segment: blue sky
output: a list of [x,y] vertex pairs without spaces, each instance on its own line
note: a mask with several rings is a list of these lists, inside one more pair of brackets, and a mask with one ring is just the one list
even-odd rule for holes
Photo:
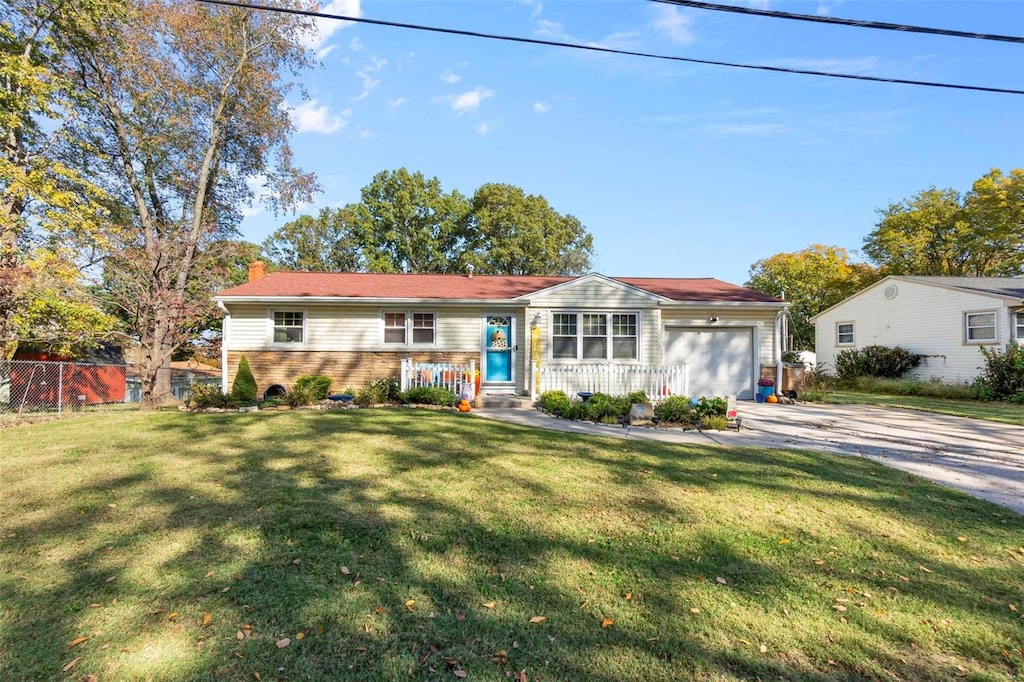
[[[292,96],[295,162],[318,176],[323,192],[301,214],[357,201],[360,189],[379,171],[403,167],[439,178],[444,188],[469,195],[484,182],[505,182],[546,197],[557,211],[576,215],[595,238],[594,270],[610,276],[713,277],[742,284],[756,260],[821,242],[856,250],[877,222],[876,210],[933,185],[964,190],[991,168],[1024,167],[1024,96],[787,75],[509,43],[358,24],[324,22],[314,44],[323,66],[302,76],[309,100]],[[639,0],[397,1],[337,0],[322,5],[325,12],[691,57],[898,78],[1024,89],[1024,45],[816,24],[683,8]],[[792,12],[1024,36],[1024,1],[769,1],[759,0],[748,5]],[[253,209],[242,223],[243,237],[259,242],[294,215],[275,216]]]

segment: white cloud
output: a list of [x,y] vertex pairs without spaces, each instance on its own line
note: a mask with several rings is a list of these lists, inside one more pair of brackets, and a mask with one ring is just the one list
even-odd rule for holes
[[317,100],[311,100],[293,107],[288,107],[289,115],[298,133],[314,132],[328,135],[338,131],[347,125],[346,117],[352,113],[347,109],[336,115],[330,113],[327,105],[317,106]]
[[817,8],[817,14],[820,16],[827,16],[831,14],[833,9],[842,4],[842,0],[819,0]]
[[580,42],[565,32],[563,24],[542,19],[537,21],[537,25],[533,34],[564,42]]
[[748,0],[748,4],[751,8],[764,10],[769,8],[771,4],[771,0]]
[[[330,50],[323,52],[323,48],[332,35],[339,30],[351,25],[353,23],[335,19],[315,18],[315,27],[313,33],[305,38],[304,45],[317,52],[318,58],[321,53],[325,56]],[[320,12],[327,14],[356,17],[362,17],[363,13],[360,6],[361,0],[331,0],[321,7]]]
[[387,103],[388,107],[392,109],[396,109],[400,107],[407,102],[406,97],[397,97],[399,98],[388,99]]
[[691,44],[694,40],[694,35],[691,29],[692,18],[679,12],[677,7],[662,5],[658,5],[653,8],[657,14],[653,24],[654,29],[676,43],[681,44]]
[[482,122],[476,125],[475,130],[479,135],[485,135],[501,125],[501,119],[490,120]]
[[772,61],[773,65],[796,69],[830,72],[839,72],[857,74],[876,71],[880,61],[878,57],[868,56],[869,57],[848,58],[804,59],[797,58]]
[[490,98],[494,96],[494,91],[488,88],[479,85],[478,87],[470,91],[465,92],[451,98],[451,107],[456,113],[460,115],[474,111],[479,108],[483,100]]
[[531,13],[531,18],[535,18],[541,14],[543,10],[543,3],[539,0],[520,0],[521,4],[532,8]]
[[535,113],[542,114],[546,113],[551,110],[551,105],[543,101],[536,101],[533,105],[533,110]]
[[374,77],[388,64],[387,60],[374,56],[370,62],[355,72],[356,77],[362,81],[363,89],[360,95],[354,97],[349,101],[359,101],[367,98],[372,90],[380,83],[379,79]]
[[566,32],[561,23],[544,20],[538,20],[533,35],[554,41],[612,49],[631,49],[635,47],[641,37],[639,33],[630,31],[613,33],[598,41],[584,41]]
[[462,76],[453,72],[450,69],[441,74],[440,79],[445,83],[450,85],[455,84],[462,80]]
[[349,44],[349,49],[352,51],[360,51],[364,49],[364,44],[360,41],[358,37],[353,37]]
[[317,60],[322,61],[335,49],[336,45],[329,45],[324,47],[317,51],[316,56]]

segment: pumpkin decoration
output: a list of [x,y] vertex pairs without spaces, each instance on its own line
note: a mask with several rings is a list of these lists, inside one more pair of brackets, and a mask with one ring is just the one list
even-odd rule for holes
[[765,400],[768,403],[778,403],[778,397],[773,393],[767,396]]
[[465,413],[471,411],[471,406],[469,400],[463,397],[459,402],[457,407],[458,411]]

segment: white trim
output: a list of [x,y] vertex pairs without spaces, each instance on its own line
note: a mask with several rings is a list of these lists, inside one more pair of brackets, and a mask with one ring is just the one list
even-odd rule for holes
[[[280,307],[267,307],[267,348],[276,350],[289,349],[304,349],[308,343],[308,329],[309,315],[307,309],[287,306]],[[275,322],[275,313],[300,313],[302,316],[302,340],[299,342],[278,342],[274,340]]]
[[[546,360],[553,364],[598,363],[602,362],[614,364],[643,364],[643,309],[592,309],[570,308],[556,308],[547,310],[547,345]],[[586,314],[606,315],[607,321],[607,334],[608,344],[604,358],[582,358],[582,340],[584,336],[582,332],[582,321],[578,316]],[[614,315],[634,315],[636,319],[636,358],[612,358],[614,335],[612,331],[612,321],[609,317]],[[572,315],[577,315],[577,331],[576,335],[577,343],[576,356],[572,358],[555,358],[553,352],[554,323],[553,318],[557,314]]]
[[222,322],[221,361],[221,391],[224,395],[228,393],[228,355],[231,314],[223,302],[218,301],[217,306],[223,311],[224,315]]
[[[963,345],[993,345],[999,343],[1000,330],[998,309],[984,309],[980,310],[973,310],[963,311],[962,316],[962,331]],[[991,327],[993,331],[993,337],[990,339],[970,339],[970,333],[969,318],[976,315],[991,315],[993,320]],[[976,330],[990,327],[989,325],[979,325],[972,328]]]
[[[383,307],[378,310],[378,343],[381,350],[403,350],[430,349],[439,347],[438,341],[439,331],[439,313],[437,309],[398,307]],[[388,328],[384,326],[386,314],[400,314],[404,316],[404,339],[403,343],[387,342],[384,336]],[[433,320],[433,334],[431,343],[414,342],[414,318],[416,314],[423,315],[431,315]]]
[[[835,347],[840,347],[847,348],[856,346],[856,322],[852,320],[847,320],[843,321],[836,321],[834,328],[834,343]],[[844,325],[848,325],[851,327],[849,334],[852,338],[850,342],[844,342],[840,340],[841,333],[839,328]]]
[[597,282],[651,301],[669,302],[673,300],[639,287],[615,280],[599,273],[591,273],[552,286],[534,291],[512,299],[516,301],[529,300],[525,297],[539,297],[548,295],[587,284],[593,282]]

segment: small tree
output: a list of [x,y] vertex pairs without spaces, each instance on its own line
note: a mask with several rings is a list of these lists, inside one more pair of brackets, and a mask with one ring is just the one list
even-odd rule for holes
[[232,387],[231,397],[237,401],[251,401],[256,400],[257,394],[257,384],[246,358],[243,356],[240,361],[239,366]]
[[985,366],[975,383],[981,397],[990,400],[1007,400],[1015,402],[1024,402],[1024,347],[1011,344],[1006,347],[1005,352],[995,348],[989,349],[982,347],[981,352],[985,360]]

